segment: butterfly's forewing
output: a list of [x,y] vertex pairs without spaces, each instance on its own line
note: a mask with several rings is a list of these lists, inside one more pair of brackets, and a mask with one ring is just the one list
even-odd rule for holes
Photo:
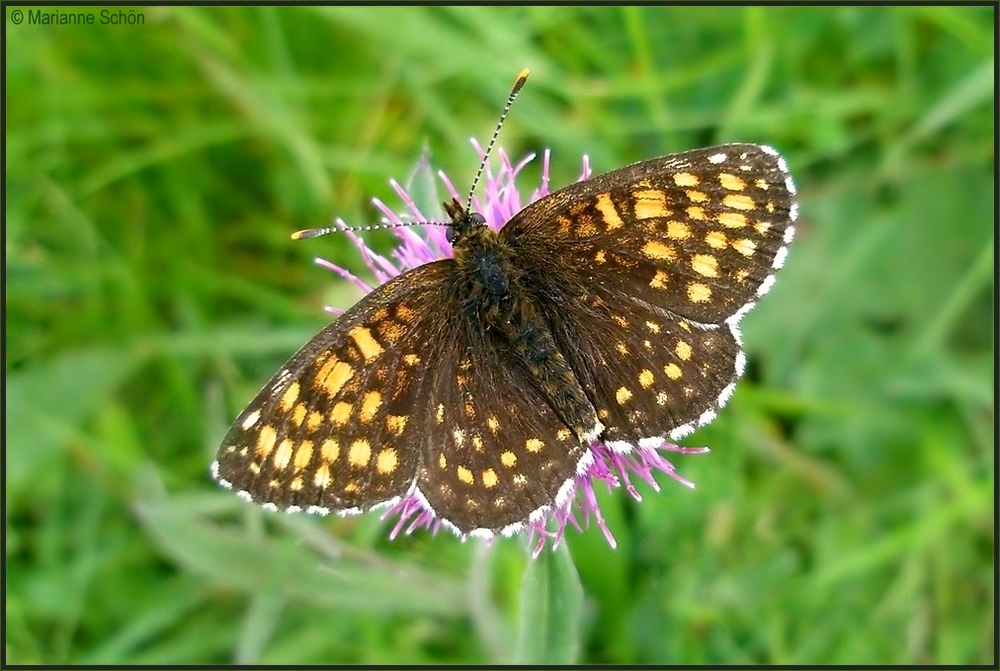
[[559,190],[521,210],[503,229],[502,234],[513,246],[530,252],[519,256],[527,262],[541,257],[537,271],[544,274],[549,256],[530,253],[536,247],[559,252],[560,258],[580,271],[572,278],[582,286],[594,286],[594,282],[613,287],[620,296],[639,298],[678,315],[705,324],[720,323],[740,312],[771,284],[775,269],[782,264],[795,216],[794,190],[783,159],[772,149],[752,144],[732,144],[683,152],[627,166]]
[[241,413],[225,437],[217,456],[216,478],[255,502],[283,509],[298,508],[325,511],[364,510],[406,494],[413,485],[420,465],[418,417],[429,411],[419,394],[428,387],[424,377],[434,367],[426,343],[452,339],[448,330],[454,323],[439,318],[444,308],[440,287],[453,263],[447,260],[424,265],[380,286],[316,336],[286,363]]

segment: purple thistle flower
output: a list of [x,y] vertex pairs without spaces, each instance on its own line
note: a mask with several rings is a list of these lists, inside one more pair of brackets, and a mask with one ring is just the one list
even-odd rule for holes
[[[594,488],[597,481],[603,481],[609,490],[623,485],[636,501],[642,500],[629,477],[639,477],[659,492],[659,486],[654,478],[656,472],[664,473],[683,485],[693,488],[693,483],[679,475],[663,453],[701,454],[708,451],[707,447],[682,447],[664,440],[647,439],[625,451],[619,442],[612,447],[602,442],[591,443],[588,452],[578,465],[576,475],[562,487],[553,504],[536,510],[524,524],[512,525],[502,531],[504,536],[526,531],[536,557],[549,542],[554,549],[561,543],[567,524],[581,530],[592,521],[599,526],[611,547],[616,547],[616,542],[601,513]],[[407,209],[401,216],[377,198],[373,201],[388,223],[396,225],[392,230],[401,242],[388,258],[370,250],[363,240],[338,219],[336,223],[358,248],[366,264],[380,284],[406,271],[432,261],[454,256],[443,226],[424,226],[421,234],[404,223],[436,220],[421,211],[403,187],[391,179],[391,185]],[[485,200],[473,196],[472,209],[482,215],[493,229],[499,229],[525,206],[515,185],[517,174],[536,157],[532,153],[513,165],[503,149],[497,149],[501,165],[496,175],[487,164],[483,177]],[[392,503],[384,512],[382,518],[398,518],[389,538],[424,528],[436,534],[442,525],[456,532],[464,541],[468,536],[437,516],[419,490],[415,489]],[[343,268],[323,259],[316,259],[317,263],[350,281],[367,293],[375,288]],[[549,194],[549,153],[547,149],[543,157],[541,183],[528,197],[528,204]],[[439,176],[451,196],[463,201],[462,197],[443,173]],[[585,154],[579,181],[589,179],[591,172],[588,158]],[[478,529],[473,534],[493,538],[493,533]],[[481,158],[484,151],[474,139],[472,143]],[[332,314],[343,314],[343,309],[327,308]]]

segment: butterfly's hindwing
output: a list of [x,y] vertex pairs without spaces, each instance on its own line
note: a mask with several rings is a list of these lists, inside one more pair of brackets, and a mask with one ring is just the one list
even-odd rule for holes
[[465,534],[479,528],[497,531],[526,520],[532,512],[552,504],[560,488],[572,477],[585,451],[574,432],[566,426],[523,367],[507,351],[509,344],[502,338],[468,324],[451,342],[437,344],[438,365],[429,379],[429,388],[420,395],[428,400],[428,407],[417,415],[423,451],[427,456],[417,486],[435,512]]
[[571,320],[550,316],[556,337],[578,379],[597,409],[599,418],[606,427],[601,440],[637,446],[642,439],[679,438],[711,419],[727,399],[740,372],[738,361],[743,356],[729,327],[704,328],[689,321],[668,316],[648,304],[636,301],[629,305],[599,289],[583,299],[589,309],[577,312]]

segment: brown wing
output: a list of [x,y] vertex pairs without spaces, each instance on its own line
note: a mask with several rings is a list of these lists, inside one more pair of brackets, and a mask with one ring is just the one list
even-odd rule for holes
[[433,510],[464,534],[483,528],[497,533],[527,520],[534,512],[555,502],[561,489],[570,484],[586,449],[543,397],[521,361],[509,355],[509,344],[466,318],[451,343],[439,343],[436,356],[438,364],[419,398],[430,406],[414,410],[425,457],[418,480],[418,488]]
[[446,260],[415,268],[374,291],[309,342],[267,384],[235,421],[218,452],[216,478],[252,501],[274,509],[304,509],[318,512],[367,510],[411,493],[420,496],[438,516],[465,534],[482,528],[497,532],[527,520],[531,513],[552,503],[574,473],[584,449],[542,398],[520,362],[506,354],[507,345],[463,312],[462,298],[452,287],[453,261]]
[[774,271],[782,265],[796,212],[793,186],[782,158],[772,149],[755,145],[733,144],[696,150],[635,164],[562,189],[522,210],[500,232],[508,241],[564,355],[606,426],[604,440],[634,444],[643,439],[678,438],[711,418],[729,396],[745,364],[737,323],[774,281]]
[[379,287],[316,336],[279,370],[235,421],[223,440],[214,469],[218,480],[258,503],[281,509],[300,508],[319,511],[367,509],[408,493],[414,482],[423,457],[415,447],[422,442],[414,416],[427,373],[434,368],[424,347],[429,340],[450,338],[449,322],[436,319],[442,309],[440,287],[454,263],[447,259],[414,269]]

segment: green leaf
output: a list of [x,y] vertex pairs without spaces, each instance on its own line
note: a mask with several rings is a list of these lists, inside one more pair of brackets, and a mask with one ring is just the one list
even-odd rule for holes
[[6,459],[6,483],[16,491],[29,484],[35,472],[58,458],[68,442],[78,437],[83,426],[105,405],[136,366],[137,358],[110,346],[68,351],[45,362],[38,362],[10,375],[7,381],[5,403],[7,421],[6,437],[11,448]]
[[[250,594],[260,600],[253,606],[261,612],[250,615],[243,629],[259,633],[271,625],[268,621],[284,599],[296,600],[358,611],[428,613],[448,616],[464,613],[465,606],[459,581],[415,566],[395,563],[347,545],[330,546],[328,537],[315,537],[314,530],[321,528],[319,522],[308,518],[287,526],[294,534],[268,535],[214,522],[207,515],[222,510],[237,510],[231,504],[236,497],[198,494],[179,495],[168,498],[150,494],[154,486],[143,489],[143,499],[134,506],[138,516],[148,532],[166,554],[187,571],[207,578],[214,584]],[[251,509],[249,515],[262,515],[261,511]],[[246,649],[243,653],[251,656],[257,652]],[[282,516],[274,516],[279,523],[285,521]],[[320,552],[309,551],[305,546],[311,546]]]
[[581,609],[583,601],[583,592],[575,566],[566,545],[562,544],[557,550],[543,552],[537,559],[529,562],[523,579],[521,591],[521,617],[515,663],[568,664],[576,662],[579,652]]

